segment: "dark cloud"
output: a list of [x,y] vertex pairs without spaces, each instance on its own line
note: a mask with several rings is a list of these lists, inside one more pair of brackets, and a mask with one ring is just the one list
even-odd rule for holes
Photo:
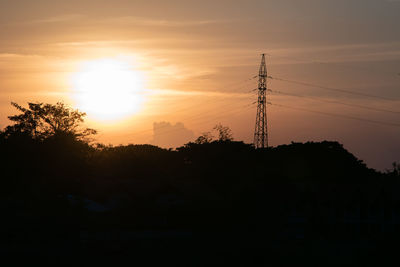
[[183,123],[179,122],[174,125],[169,122],[153,122],[153,137],[152,144],[162,147],[169,148],[173,148],[178,147],[188,142],[193,140],[195,136],[193,132],[185,127]]

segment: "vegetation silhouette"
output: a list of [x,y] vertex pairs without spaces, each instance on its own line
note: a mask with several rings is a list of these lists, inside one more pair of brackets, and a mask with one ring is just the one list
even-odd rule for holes
[[55,105],[28,103],[28,109],[13,103],[21,114],[9,117],[14,123],[0,132],[0,145],[2,168],[1,204],[3,209],[2,231],[2,252],[8,255],[28,255],[20,259],[30,262],[32,257],[44,257],[53,262],[74,263],[78,257],[84,257],[88,263],[103,263],[108,261],[107,253],[114,253],[110,263],[131,259],[142,260],[148,265],[170,262],[178,266],[201,266],[210,264],[260,266],[276,261],[283,265],[303,264],[332,266],[361,264],[365,266],[388,263],[394,258],[393,252],[400,233],[400,165],[395,163],[392,170],[383,173],[369,168],[335,141],[296,143],[257,150],[250,144],[234,140],[229,128],[220,124],[215,127],[217,140],[209,132],[175,150],[169,150],[150,145],[107,146],[100,144],[94,145],[89,137],[97,131],[82,127],[85,114],[59,103]]
[[77,110],[73,110],[61,102],[54,105],[50,104],[36,103],[28,103],[28,108],[25,108],[12,101],[11,105],[18,109],[22,114],[7,117],[14,122],[14,124],[5,128],[4,135],[6,136],[26,134],[32,138],[41,140],[59,135],[64,135],[62,136],[70,135],[78,140],[83,140],[88,136],[96,134],[96,130],[88,128],[83,129],[79,129],[79,127],[83,121],[86,114]]

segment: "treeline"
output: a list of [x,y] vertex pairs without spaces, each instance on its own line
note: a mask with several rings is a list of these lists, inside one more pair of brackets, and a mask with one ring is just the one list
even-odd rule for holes
[[[181,237],[192,236],[184,242],[213,246],[213,240],[221,238],[226,250],[237,248],[252,250],[262,249],[266,246],[274,247],[284,240],[374,240],[388,240],[397,237],[400,232],[400,167],[394,164],[393,170],[382,173],[369,168],[335,141],[297,143],[264,149],[255,149],[252,145],[233,140],[229,128],[218,125],[216,139],[206,132],[196,140],[174,150],[145,145],[109,146],[93,144],[94,130],[81,128],[84,114],[70,109],[62,104],[50,105],[30,103],[28,109],[14,104],[22,114],[10,117],[14,124],[5,128],[0,135],[1,171],[1,204],[3,208],[3,247],[15,242],[20,245],[33,240],[50,240],[54,243],[70,242],[75,249],[84,243],[87,249],[104,250],[116,242],[122,249],[131,248],[131,242],[121,246],[122,240],[135,242],[159,238],[159,233],[173,233],[166,239],[173,244]],[[100,245],[96,236],[105,232],[112,236]],[[139,237],[131,232],[148,233]],[[14,237],[23,232],[21,239]]]

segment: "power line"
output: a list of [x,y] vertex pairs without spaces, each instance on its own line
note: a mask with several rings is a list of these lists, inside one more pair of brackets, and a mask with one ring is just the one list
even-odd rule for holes
[[364,109],[390,113],[396,114],[400,114],[400,111],[395,111],[386,109],[378,108],[367,106],[357,104],[349,103],[333,100],[328,100],[315,97],[311,96],[307,96],[298,94],[288,93],[276,90],[266,89],[270,92],[284,95],[291,96],[295,97],[308,98],[318,101],[327,103],[344,105],[352,107],[360,108]]
[[[239,93],[246,94],[250,92],[247,90],[243,90],[243,84],[255,79],[258,76],[252,76],[250,77],[245,79],[238,83],[237,84],[237,85],[232,87],[227,85],[218,89],[227,89],[223,91],[227,91],[230,93],[225,93],[225,96],[222,96],[217,99],[203,101],[202,103],[195,105],[191,105],[188,107],[174,111],[174,113],[179,112],[183,112],[189,110],[190,110],[195,106],[199,106],[205,104],[213,103],[223,101],[230,97],[235,95],[231,93]],[[189,96],[186,98],[193,98],[198,96]]]
[[274,104],[270,102],[267,102],[267,104],[275,106],[282,107],[290,109],[304,111],[329,116],[343,118],[355,120],[365,122],[383,125],[388,126],[400,127],[400,124],[396,123],[387,122],[375,120],[367,119],[340,114],[326,112],[313,110],[308,109],[304,108],[290,106],[279,104]]
[[[266,76],[266,78],[297,84],[305,86],[314,87],[332,91],[367,97],[376,98],[383,100],[389,100],[394,100],[386,97],[363,93],[355,92],[354,91],[337,88],[324,86],[316,84],[292,80],[276,77]],[[279,104],[273,104],[267,101],[267,104],[298,110],[320,114],[324,115],[356,120],[360,121],[385,125],[390,126],[400,127],[400,124],[387,122],[378,121],[345,115],[313,110],[296,107],[287,106]],[[275,90],[268,89],[265,91],[291,96],[309,98],[319,101],[328,103],[337,104],[360,108],[390,113],[399,114],[400,112],[386,109],[377,108],[373,108],[361,105],[348,103],[332,100],[326,100],[314,97],[295,94],[291,94]],[[244,92],[241,85],[253,80],[259,76],[257,75],[247,78],[234,86],[224,86],[223,88],[232,93],[236,92],[247,93],[254,91],[254,90]],[[201,105],[219,102],[224,100],[230,96],[228,94],[217,99],[204,101],[203,102],[174,112],[183,112],[188,110],[192,110],[196,107]],[[234,113],[240,112],[247,108],[251,107],[255,103],[251,103],[237,109],[223,110],[226,112],[218,113],[224,115],[212,118],[225,117],[231,115]],[[206,113],[215,112],[215,109],[207,112],[195,115],[184,119],[187,120],[202,120],[207,118],[209,120],[210,116],[205,116]],[[153,128],[124,135],[127,136],[135,135],[147,132],[153,131]],[[162,134],[169,134],[172,131],[167,131]],[[172,132],[176,131],[181,129],[173,129]],[[219,108],[223,108],[225,106],[219,106]],[[232,89],[237,88],[236,91]]]
[[[223,118],[240,112],[241,113],[244,111],[250,109],[248,108],[252,108],[253,104],[247,104],[245,105],[240,107],[236,109],[231,110],[227,110],[226,114],[223,113],[221,113],[225,115],[218,114],[221,115],[213,118],[214,119]],[[154,130],[154,128],[150,128],[148,129],[132,133],[123,136],[128,136],[142,134],[148,132],[150,132]],[[164,135],[172,133],[178,131],[182,130],[180,129],[172,129],[170,130],[164,131],[160,134],[163,135]],[[202,125],[206,123],[209,123],[209,117],[207,116],[199,119],[202,120],[206,118],[207,118],[207,121],[199,122],[200,123],[195,123],[195,125]],[[161,128],[165,128],[168,126],[165,126]]]
[[374,98],[387,101],[393,101],[393,99],[387,97],[375,95],[364,93],[357,92],[349,90],[331,87],[324,86],[316,84],[298,81],[286,79],[281,78],[277,77],[268,76],[268,78],[280,81],[288,82],[291,83],[305,86],[318,88],[326,90],[338,92],[343,93],[360,96]]
[[[190,107],[186,107],[173,112],[174,114],[178,114],[183,112],[192,110],[196,108],[197,107],[202,106],[206,104],[215,104],[224,101],[224,100],[229,97],[227,96],[217,99],[204,101],[195,105],[191,105]],[[203,117],[205,113],[206,114],[215,111],[215,109],[207,112],[204,112],[200,114],[195,115],[194,118],[199,117]],[[230,103],[222,106],[218,106],[217,108],[225,110],[224,107],[232,106],[232,104]],[[186,118],[182,120],[187,120],[190,118]],[[190,119],[193,119],[193,116],[191,116]]]
[[[380,68],[372,68],[364,66],[352,66],[344,64],[346,62],[334,61],[330,61],[312,60],[314,59],[308,60],[297,57],[289,56],[275,55],[272,57],[277,58],[275,57],[279,58],[292,60],[298,62],[298,64],[309,64],[330,65],[341,65],[341,68],[346,68],[355,70],[368,71],[375,73],[379,73],[393,76],[394,75],[399,75],[400,77],[400,73],[398,73],[390,71],[385,71]],[[354,60],[353,63],[355,63]]]
[[[204,101],[196,105],[192,105],[189,107],[185,107],[185,108],[174,111],[174,114],[194,109],[194,107],[203,106],[201,105],[208,104],[213,103],[213,104],[226,100],[229,96],[229,94],[226,94],[226,96],[217,99]],[[230,92],[237,93],[241,93],[245,94],[249,92],[243,91],[241,86],[235,89],[237,90],[232,90],[232,88],[238,87],[236,86],[232,87],[230,87]],[[135,134],[148,132],[153,130],[153,128],[149,129],[148,129],[133,133],[132,133],[121,135],[118,136],[129,136]],[[255,79],[255,78],[259,76],[252,76],[250,77],[245,79],[238,83],[239,85],[250,81]],[[205,116],[203,115],[211,112],[205,112],[207,113],[203,113],[195,115],[194,118],[198,117],[202,117]],[[220,107],[231,106],[231,104],[227,104],[229,105],[220,106]],[[228,86],[226,86],[222,88],[226,88]],[[190,98],[194,96],[192,96],[187,97]],[[191,118],[193,119],[193,115]],[[188,120],[187,118],[184,120]]]
[[[223,117],[225,117],[229,115],[233,112],[233,113],[237,113],[237,111],[241,111],[245,110],[254,105],[254,103],[250,103],[252,104],[246,104],[234,109],[224,109],[224,112],[220,112],[217,114],[222,116],[213,117],[213,119]],[[206,114],[214,111],[216,110],[211,110],[211,111],[204,113],[194,115],[184,119],[185,120],[189,120],[194,121],[206,119],[208,120],[207,123],[210,119],[209,115],[204,115]],[[119,136],[127,136],[138,135],[153,131],[153,128],[150,128],[138,131],[129,133],[130,134],[118,135]],[[168,126],[165,126],[161,128],[165,128]],[[221,114],[225,114],[226,115],[221,115]]]

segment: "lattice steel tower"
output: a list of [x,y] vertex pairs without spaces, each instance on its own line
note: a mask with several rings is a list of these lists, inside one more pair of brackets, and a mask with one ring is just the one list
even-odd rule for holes
[[254,136],[254,144],[255,148],[263,148],[268,147],[268,140],[267,123],[266,102],[267,80],[267,70],[265,60],[265,54],[262,54],[262,58],[260,67],[259,71],[258,94],[258,100],[256,120]]

